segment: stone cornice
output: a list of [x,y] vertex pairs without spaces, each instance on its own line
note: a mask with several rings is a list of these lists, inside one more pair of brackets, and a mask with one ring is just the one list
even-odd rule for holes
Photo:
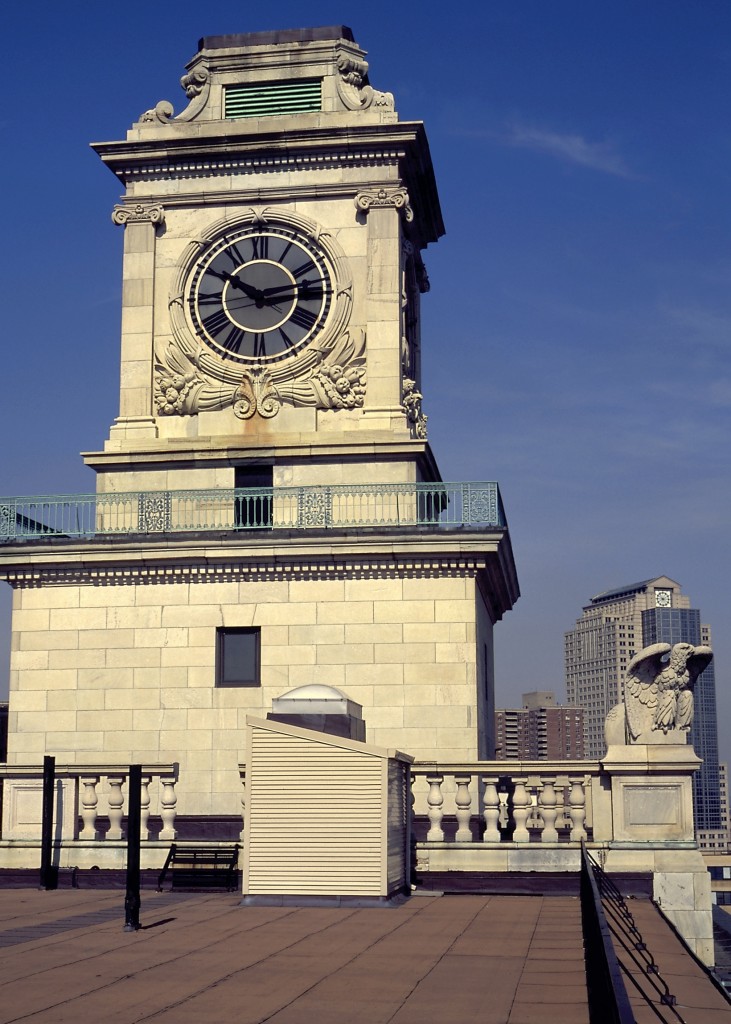
[[[5,546],[0,549],[0,577],[15,586],[102,585],[269,580],[383,577],[472,577],[484,574],[503,576],[505,554],[512,565],[511,553],[500,550],[510,543],[504,529],[466,531],[423,528],[419,530],[285,531],[242,535],[237,533],[175,535],[172,544],[170,536],[125,537],[97,539],[86,543],[54,541],[53,546]],[[518,598],[512,587],[512,572],[498,588],[502,596],[493,611],[500,615]]]
[[[267,123],[263,132],[261,119],[252,124],[240,122],[211,123],[210,135],[203,127],[194,137],[130,138],[125,141],[96,143],[92,147],[123,183],[148,181],[252,174],[345,166],[370,167],[397,164],[399,176],[408,192],[419,220],[424,244],[439,239],[444,230],[428,144],[422,123],[415,122],[354,124],[346,118],[340,125],[333,116],[334,123],[307,127]],[[281,118],[268,118],[267,122],[280,122]]]
[[85,464],[94,468],[108,470],[118,468],[175,464],[180,468],[185,464],[225,466],[235,464],[243,459],[276,457],[279,461],[311,463],[319,459],[336,459],[343,462],[412,459],[420,466],[424,480],[441,480],[429,443],[422,439],[394,438],[392,433],[383,431],[360,431],[346,434],[279,435],[274,444],[269,436],[254,437],[245,445],[240,437],[227,436],[203,437],[195,441],[188,438],[140,441],[128,448],[82,453]]

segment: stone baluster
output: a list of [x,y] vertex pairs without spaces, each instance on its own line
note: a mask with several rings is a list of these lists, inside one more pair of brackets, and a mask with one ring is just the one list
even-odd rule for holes
[[570,841],[578,842],[587,838],[585,827],[586,810],[585,801],[585,776],[570,776],[569,781],[571,785],[571,790],[569,796],[569,813],[572,823],[570,835]]
[[443,815],[443,809],[444,799],[441,788],[443,781],[443,775],[439,774],[425,776],[430,787],[427,797],[427,801],[429,808],[428,815],[431,826],[427,834],[427,841],[434,842],[444,842],[444,832],[441,826]]
[[472,779],[472,775],[455,775],[455,781],[457,788],[455,799],[456,807],[457,829],[455,837],[457,842],[472,842],[472,837],[470,822],[471,797],[469,787]]
[[98,797],[96,788],[100,780],[100,776],[82,776],[79,780],[83,788],[81,795],[81,815],[83,826],[79,836],[80,839],[97,840],[99,836],[96,825]]
[[177,832],[174,826],[176,813],[177,796],[175,790],[175,778],[171,776],[167,777],[160,776],[160,783],[162,787],[161,800],[161,808],[162,828],[159,835],[159,839],[173,841],[177,836]]
[[501,837],[498,825],[500,814],[500,801],[497,789],[498,776],[484,776],[482,780],[485,788],[483,797],[485,829],[482,842],[500,842]]
[[565,777],[561,777],[556,780],[557,813],[556,826],[558,830],[565,828],[568,822],[566,807],[566,794]]
[[141,780],[141,801],[140,824],[140,840],[149,840],[149,830],[148,826],[150,811],[150,799],[149,786],[152,778],[148,776],[143,776]]
[[529,780],[527,787],[529,806],[528,817],[526,821],[526,827],[530,830],[532,829],[537,831],[542,828],[542,820],[539,813],[539,803],[540,781],[536,779],[533,783]]
[[541,781],[543,785],[540,794],[540,813],[543,820],[542,843],[558,842],[558,833],[555,825],[557,814],[557,798],[555,788],[555,776],[542,776]]
[[506,790],[501,788],[498,792],[499,806],[499,810],[498,825],[503,829],[507,830],[510,824],[509,794]]
[[107,780],[110,790],[108,798],[108,811],[110,826],[106,839],[110,840],[121,840],[123,836],[121,825],[124,804],[123,787],[126,780],[121,776],[108,776]]
[[530,836],[526,824],[531,805],[531,798],[526,788],[527,777],[513,778],[514,787],[513,800],[513,817],[514,823],[513,842],[518,843],[526,843],[530,841]]

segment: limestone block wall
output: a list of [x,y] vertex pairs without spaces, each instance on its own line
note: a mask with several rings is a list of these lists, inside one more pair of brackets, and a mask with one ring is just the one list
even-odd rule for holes
[[[314,681],[338,687],[362,706],[370,743],[401,749],[418,758],[465,762],[483,756],[487,733],[483,719],[492,683],[491,627],[472,571],[377,574],[363,578],[327,578],[319,572],[247,580],[202,572],[198,579],[170,568],[154,582],[130,573],[103,584],[97,575],[73,584],[16,588],[12,637],[9,762],[37,762],[46,753],[82,763],[180,762],[179,814],[240,814],[241,787],[237,766],[244,756],[245,715],[270,711],[272,699],[292,688]],[[261,687],[219,689],[215,685],[215,646],[217,626],[261,628]]]

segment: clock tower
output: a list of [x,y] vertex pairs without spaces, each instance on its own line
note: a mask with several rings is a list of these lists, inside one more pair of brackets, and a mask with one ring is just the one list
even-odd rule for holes
[[426,439],[426,419],[421,410],[420,295],[429,288],[421,252],[444,232],[424,125],[399,121],[391,94],[375,90],[369,83],[368,65],[349,28],[340,27],[203,38],[181,82],[189,103],[178,113],[167,100],[144,112],[123,141],[93,145],[126,190],[112,217],[125,230],[120,409],[102,452],[86,453],[101,491],[228,486],[247,479],[246,469],[277,485],[382,481],[409,483],[440,479]]
[[103,447],[84,456],[97,475],[96,494],[0,500],[0,576],[15,587],[8,761],[17,765],[49,754],[75,765],[177,764],[178,822],[188,819],[186,836],[214,818],[239,836],[246,717],[270,713],[274,702],[305,686],[305,701],[330,689],[343,706],[360,705],[367,740],[426,760],[456,763],[493,755],[493,627],[519,596],[511,546],[497,483],[443,483],[427,441],[421,402],[420,299],[429,286],[421,253],[444,232],[424,125],[399,120],[392,95],[371,86],[365,56],[346,27],[337,27],[204,38],[181,81],[187,101],[179,111],[166,100],[143,112],[123,141],[96,143],[93,148],[125,187],[111,217],[124,233],[120,402]]

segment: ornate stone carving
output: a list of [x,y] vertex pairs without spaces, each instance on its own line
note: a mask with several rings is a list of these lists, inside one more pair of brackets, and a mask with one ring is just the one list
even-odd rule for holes
[[413,220],[414,216],[413,210],[410,205],[408,192],[402,188],[384,188],[371,191],[364,191],[357,193],[354,200],[356,209],[367,214],[373,208],[385,208],[392,207],[402,212],[405,220],[409,222]]
[[166,100],[159,101],[154,107],[143,112],[139,119],[139,123],[157,123],[166,124],[173,120],[177,122],[184,122],[194,120],[200,113],[207,103],[210,91],[210,76],[207,68],[202,66],[193,70],[181,78],[180,84],[191,103],[175,117],[173,104]]
[[625,682],[625,701],[610,710],[605,723],[606,745],[627,744],[685,743],[693,718],[693,688],[699,675],[714,657],[710,648],[682,642],[674,645],[659,643],[648,646],[636,654],[630,661]]
[[163,206],[159,204],[149,205],[139,203],[134,205],[126,205],[118,204],[114,206],[112,213],[112,222],[118,225],[125,225],[129,223],[140,223],[147,222],[157,226],[162,226],[165,222],[165,212]]
[[404,408],[408,422],[410,423],[415,437],[421,439],[427,439],[427,418],[422,412],[422,394],[417,390],[415,381],[409,378],[403,378],[403,385],[402,404]]
[[277,414],[281,406],[277,391],[272,382],[270,374],[263,370],[256,370],[252,372],[244,370],[241,383],[234,393],[233,406],[235,415],[242,419],[249,419],[256,413],[265,418],[271,418]]
[[353,339],[347,331],[331,346],[317,349],[315,366],[306,364],[287,369],[280,366],[272,370],[256,367],[251,370],[236,370],[236,380],[227,385],[218,382],[202,372],[195,359],[185,355],[172,343],[157,357],[155,371],[155,402],[159,415],[193,415],[200,412],[232,407],[237,418],[248,419],[257,414],[265,418],[273,418],[285,403],[293,406],[335,410],[363,407],[366,391],[365,332],[360,330]]
[[185,288],[208,239],[197,239],[189,243],[181,261],[169,306],[173,338],[155,352],[154,399],[159,415],[193,415],[200,412],[232,408],[237,418],[248,419],[256,414],[265,418],[274,417],[284,404],[336,410],[357,408],[363,406],[366,390],[365,331],[348,329],[352,300],[352,283],[348,262],[334,238],[311,221],[290,211],[271,208],[250,209],[234,221],[224,220],[211,227],[211,238],[239,223],[250,224],[284,223],[290,224],[313,238],[333,269],[335,294],[332,311],[324,329],[317,339],[291,358],[264,364],[241,365],[214,355],[195,335],[186,315]]
[[181,77],[180,84],[188,98],[192,99],[202,94],[209,86],[209,74],[207,69],[201,67]]
[[338,94],[344,106],[350,110],[366,109],[373,106],[392,111],[395,107],[393,94],[374,90],[368,82],[368,63],[351,55],[341,55],[337,61],[339,76],[336,80]]
[[427,293],[430,289],[430,284],[426,268],[419,252],[417,252],[415,256],[415,276],[420,293]]

